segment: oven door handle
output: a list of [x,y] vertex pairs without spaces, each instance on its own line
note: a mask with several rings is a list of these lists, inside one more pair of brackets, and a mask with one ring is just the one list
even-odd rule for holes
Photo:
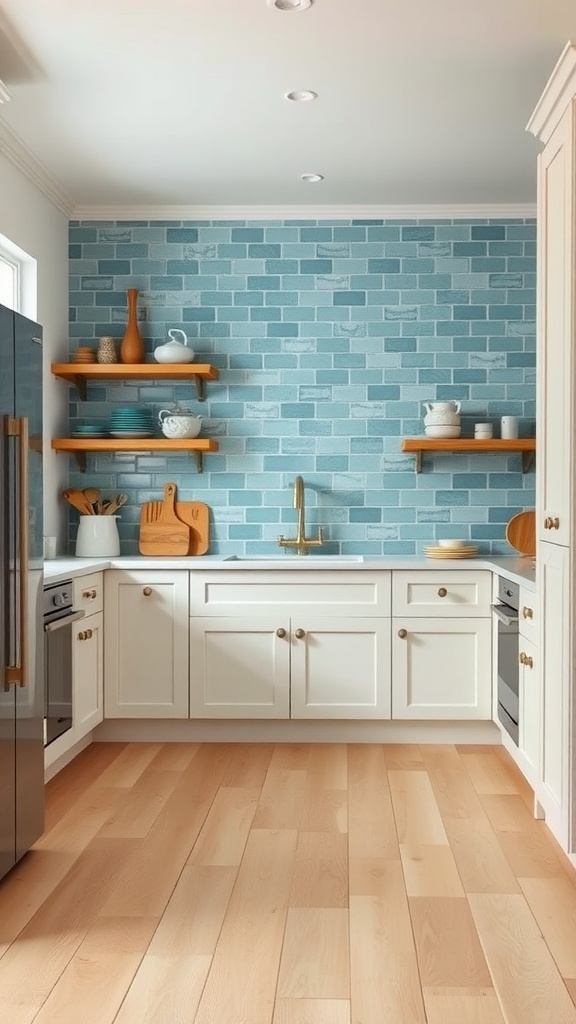
[[492,610],[495,615],[501,622],[507,626],[510,626],[519,622],[519,618],[518,613],[512,616],[503,611],[504,606],[498,605],[491,605]]
[[85,610],[81,610],[44,625],[44,631],[47,633],[53,632],[65,627],[85,616]]

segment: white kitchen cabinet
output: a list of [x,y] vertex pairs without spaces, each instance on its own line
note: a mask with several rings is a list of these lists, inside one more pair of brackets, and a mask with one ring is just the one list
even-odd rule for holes
[[294,718],[385,719],[390,717],[390,572],[368,572],[226,571],[203,574],[191,573],[190,703],[191,717],[220,718]]
[[188,658],[188,630],[189,622],[188,599],[188,571],[138,570],[107,570],[105,582],[105,718],[187,718],[189,713]]
[[574,674],[573,657],[576,607],[573,576],[574,507],[575,503],[576,457],[574,410],[576,399],[575,365],[576,331],[576,188],[576,45],[567,44],[544,90],[527,127],[545,146],[538,159],[537,430],[539,441],[536,496],[537,552],[538,659],[541,690],[541,762],[535,790],[548,825],[567,853],[576,852],[576,816],[573,795],[576,785],[574,754]]
[[190,690],[190,717],[239,718],[386,719],[390,717],[390,619],[348,619],[330,616],[298,616],[293,618],[275,615],[264,617],[212,617],[191,619]]
[[101,611],[77,621],[72,627],[73,724],[73,739],[76,743],[103,721],[103,612]]
[[519,742],[518,747],[519,759],[518,763],[528,781],[533,787],[537,786],[540,768],[541,735],[540,730],[541,723],[540,702],[541,697],[537,648],[533,643],[520,635],[519,640]]
[[488,719],[492,717],[491,698],[491,623],[489,618],[413,617],[403,616],[392,619],[392,719]]
[[488,571],[431,568],[427,570],[395,570],[392,575],[392,719],[492,719],[492,639],[491,612],[492,574]]

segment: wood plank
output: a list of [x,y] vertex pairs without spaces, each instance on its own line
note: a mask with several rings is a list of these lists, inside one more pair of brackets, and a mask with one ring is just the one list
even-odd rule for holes
[[486,815],[479,797],[461,758],[453,746],[429,744],[422,747],[423,762],[430,779],[435,798],[443,820],[461,818],[479,820],[485,820]]
[[98,916],[101,906],[112,886],[119,870],[131,855],[134,841],[115,841],[95,839],[72,866],[66,877],[47,899],[0,961],[0,1020],[10,1021],[12,1013],[23,1007],[28,1007],[31,1011],[38,1012]]
[[49,832],[64,815],[73,808],[79,796],[84,794],[88,788],[98,784],[100,775],[118,756],[127,745],[123,743],[92,743],[78,754],[76,758],[53,777],[45,786],[45,832]]
[[491,987],[491,977],[480,944],[466,898],[429,897],[412,897],[408,900],[413,927],[422,987]]
[[551,952],[560,973],[565,978],[576,978],[576,885],[574,881],[570,881],[565,874],[556,877],[546,878],[523,878],[519,879],[523,894]]
[[159,753],[162,745],[158,743],[131,743],[126,745],[122,751],[112,763],[101,775],[99,781],[100,786],[128,788],[134,786],[140,776]]
[[451,849],[466,893],[482,892],[519,893],[519,887],[515,874],[489,822],[478,820],[469,821],[461,819],[447,819],[445,823]]
[[460,756],[475,789],[478,794],[516,794],[516,786],[505,766],[493,751],[489,749],[488,753],[476,752],[472,754],[462,753]]
[[349,852],[351,869],[353,859],[379,858],[399,861],[400,855],[391,798],[382,747],[377,745],[351,745],[348,750],[349,794]]
[[145,837],[156,820],[166,802],[171,795],[181,779],[181,772],[154,771],[150,768],[143,773],[127,793],[126,798],[121,805],[102,827],[99,833],[100,838],[113,838],[140,839]]
[[116,885],[102,910],[104,914],[115,917],[134,916],[160,917],[165,909],[182,869],[199,834],[229,762],[231,753],[225,744],[208,744],[201,748],[156,819],[146,838],[146,842],[136,847],[134,853],[118,876]]
[[197,865],[188,861],[184,868],[152,940],[148,952],[154,955],[170,957],[213,955],[237,875],[236,867],[217,867]]
[[260,794],[260,789],[256,787],[248,788],[221,787],[214,799],[190,857],[191,863],[216,866],[232,866],[240,864]]
[[387,770],[424,770],[425,766],[423,758],[423,749],[417,744],[400,743],[396,744],[383,744],[383,750],[384,758]]
[[399,844],[404,874],[406,891],[409,896],[429,896],[464,897],[464,891],[453,854],[449,846],[429,845],[413,845]]
[[252,787],[257,786],[262,787],[266,776],[274,749],[274,745],[265,743],[238,743],[234,749],[229,766],[222,780],[222,786],[241,787]]
[[317,832],[324,831],[346,832],[348,827],[347,760],[347,753],[345,744],[312,745],[309,754],[306,789],[303,803],[300,827],[303,831]]
[[151,936],[157,924],[157,919],[147,919],[142,917],[124,919],[100,918],[90,930],[35,1019],[36,1024],[79,1024],[112,1024],[123,1001],[126,992],[140,963]]
[[468,896],[471,909],[502,1009],[506,1024],[525,1024],[530,1020],[541,1024],[576,1024],[576,1009],[563,982],[523,895],[493,894],[482,893]]
[[297,999],[278,999],[272,1024],[351,1024],[349,1000]]
[[278,996],[282,998],[337,999],[350,999],[349,923],[347,910],[334,908],[314,908],[290,907],[287,918],[278,981]]
[[425,771],[389,771],[389,778],[394,814],[399,842],[409,845],[430,844],[448,845],[448,841],[444,827],[428,776]]
[[200,749],[200,743],[176,742],[164,743],[160,750],[149,764],[152,771],[170,771],[181,772],[186,770],[190,765],[193,759]]
[[358,1024],[426,1024],[412,929],[403,883],[400,862],[387,865],[385,892],[383,896],[350,896],[351,1019]]
[[246,1024],[250,1021],[271,1021],[296,845],[297,833],[286,829],[273,831],[260,829],[251,832],[218,942],[194,1024],[212,1024],[216,1021],[228,1024]]
[[499,843],[516,877],[553,877],[564,873],[564,867],[557,856],[554,846],[550,841],[549,834],[544,822],[533,819],[528,812],[519,796],[509,795],[495,795],[490,798],[481,797]]
[[211,956],[192,955],[178,956],[160,956],[146,954],[143,959],[115,1019],[113,1024],[187,1024],[194,1018],[212,960]]
[[341,908],[348,908],[348,843],[346,835],[327,832],[300,832],[297,846],[292,886],[289,901],[290,907]]
[[261,791],[260,798],[252,824],[253,829],[280,829],[293,830],[299,827],[306,785],[306,771],[286,769],[271,764]]
[[424,988],[424,998],[427,1016],[428,1024],[506,1024],[496,993],[493,988],[458,988],[454,989],[440,988]]

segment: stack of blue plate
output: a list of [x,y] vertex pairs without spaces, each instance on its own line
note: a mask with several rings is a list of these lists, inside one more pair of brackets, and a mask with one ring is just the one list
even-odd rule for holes
[[106,431],[102,424],[79,424],[71,432],[71,436],[75,438],[85,439],[96,438],[102,438],[106,436]]
[[151,412],[147,409],[135,406],[117,408],[111,413],[110,434],[116,438],[145,438],[154,436],[154,430]]

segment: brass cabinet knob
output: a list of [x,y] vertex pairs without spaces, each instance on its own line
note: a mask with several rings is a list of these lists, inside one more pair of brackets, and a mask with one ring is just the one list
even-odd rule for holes
[[519,655],[519,660],[520,664],[525,664],[526,662],[527,654],[526,656],[525,652],[520,652]]
[[295,630],[295,634],[294,634],[297,639],[303,639],[306,635],[305,630],[300,628],[299,628]]
[[440,587],[438,590],[438,596],[442,598],[446,597],[448,593],[447,589],[444,587]]
[[532,620],[533,618],[533,609],[529,607],[525,606],[524,605],[522,612],[523,618]]
[[544,529],[548,530],[551,529],[552,520],[551,517],[546,517],[544,521]]
[[560,526],[560,521],[559,517],[546,517],[544,521],[544,529],[551,530],[551,529],[558,530]]
[[278,637],[282,639],[286,637],[286,630],[283,628],[278,628],[276,631],[277,638]]
[[77,634],[77,638],[79,641],[83,641],[85,639],[85,635],[84,631],[82,631]]
[[91,600],[96,598],[97,596],[97,591],[94,589],[82,592],[82,598]]
[[151,595],[152,593],[152,588],[150,587],[144,587],[143,590],[143,595],[147,597]]
[[531,669],[533,668],[533,658],[530,656],[525,656],[525,660],[524,662],[525,666],[526,666]]
[[408,634],[407,630],[402,628],[398,630],[398,634],[399,638],[404,639],[406,638]]
[[93,635],[93,633],[92,629],[88,629],[87,631],[86,629],[86,639],[91,639]]
[[551,524],[551,528],[557,530],[558,530],[560,525],[560,521],[558,517],[554,517],[552,520]]

